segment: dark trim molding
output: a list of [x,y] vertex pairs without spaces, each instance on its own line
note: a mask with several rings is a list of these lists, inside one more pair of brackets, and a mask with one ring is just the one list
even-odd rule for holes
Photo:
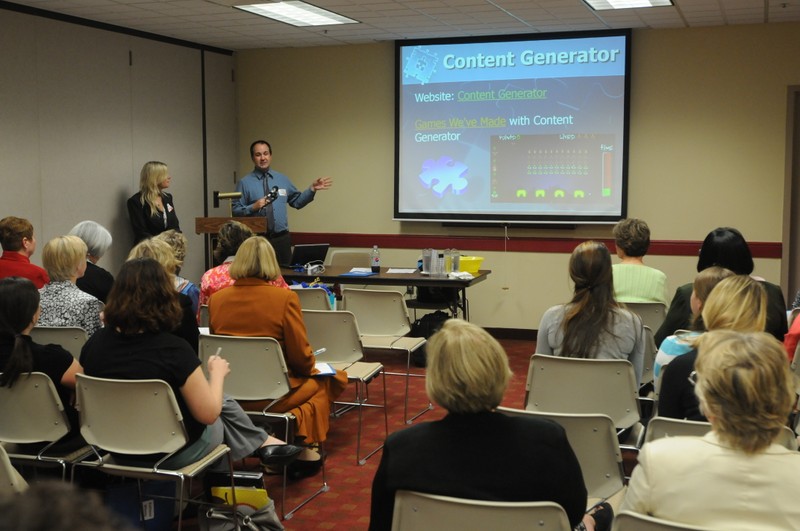
[[0,0],[0,9],[7,10],[60,21],[128,35],[185,47],[227,55],[233,55],[233,51],[174,38],[115,25],[91,20],[78,17],[49,11],[28,6]]
[[[496,237],[476,236],[449,236],[398,234],[314,233],[292,232],[293,243],[329,243],[334,247],[350,247],[371,248],[374,244],[386,248],[404,249],[449,248],[474,251],[558,253],[569,254],[585,238],[552,238],[516,237],[506,240],[501,236]],[[679,240],[659,240],[651,242],[648,255],[679,256],[697,256],[703,241]],[[754,258],[782,258],[782,244],[779,242],[748,242]],[[613,251],[614,247],[614,239],[600,239]]]

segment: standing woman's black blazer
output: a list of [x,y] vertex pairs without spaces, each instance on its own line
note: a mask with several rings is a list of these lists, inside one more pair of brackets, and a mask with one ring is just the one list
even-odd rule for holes
[[162,201],[166,210],[166,223],[162,212],[152,212],[148,204],[141,204],[141,194],[139,191],[127,200],[127,206],[130,222],[134,233],[134,244],[170,229],[174,229],[180,232],[179,221],[175,210],[172,195],[162,191]]

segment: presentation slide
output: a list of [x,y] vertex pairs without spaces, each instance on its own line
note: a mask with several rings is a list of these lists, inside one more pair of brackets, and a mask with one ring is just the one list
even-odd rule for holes
[[629,31],[525,36],[510,40],[397,42],[397,78],[395,219],[409,220],[520,223],[609,223],[625,217],[627,156]]

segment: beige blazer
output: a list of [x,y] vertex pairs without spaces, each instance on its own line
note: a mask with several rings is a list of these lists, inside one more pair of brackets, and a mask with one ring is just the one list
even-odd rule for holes
[[638,457],[639,463],[633,472],[625,498],[620,508],[669,520],[727,531],[781,531],[800,530],[800,452],[792,452],[779,445],[773,444],[764,452],[749,456],[723,445],[712,431],[704,437],[675,437],[654,441],[644,445]]

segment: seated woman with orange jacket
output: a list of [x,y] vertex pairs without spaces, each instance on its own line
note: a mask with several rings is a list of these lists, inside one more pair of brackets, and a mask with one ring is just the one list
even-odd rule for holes
[[[240,247],[230,268],[230,274],[236,283],[213,294],[209,302],[210,329],[213,334],[275,338],[281,345],[289,372],[291,393],[269,408],[275,412],[290,412],[297,417],[296,433],[305,444],[321,443],[326,440],[329,427],[330,404],[341,394],[347,383],[347,374],[341,370],[333,376],[313,377],[316,372],[314,355],[308,340],[298,295],[291,291],[269,283],[281,275],[274,250],[267,240],[259,235],[247,239]],[[302,476],[314,473],[321,467],[320,454],[310,450],[304,453],[289,467],[293,475]],[[248,407],[265,407],[265,404],[248,404]]]

